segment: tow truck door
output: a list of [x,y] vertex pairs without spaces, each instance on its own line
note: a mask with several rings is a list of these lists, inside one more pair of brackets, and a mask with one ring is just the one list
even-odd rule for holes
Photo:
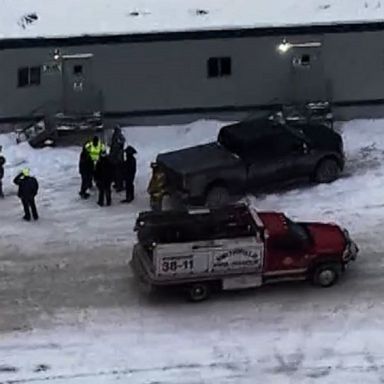
[[308,262],[307,257],[307,252],[305,248],[296,242],[293,242],[291,238],[287,235],[278,236],[269,238],[267,242],[267,250],[264,265],[264,274],[268,276],[282,276],[288,274],[298,274],[306,271]]
[[255,237],[243,237],[245,238],[223,239],[214,241],[216,242],[220,242],[220,246],[213,249],[213,257],[211,260],[210,271],[214,273],[232,273],[235,271],[248,271],[254,273],[261,273],[263,260],[264,247],[262,242],[258,242]]
[[262,275],[264,256],[264,243],[255,237],[245,237],[247,238],[224,239],[220,240],[221,247],[214,250],[211,259],[210,271],[212,275],[216,275],[221,277],[223,290],[234,290],[262,286]]

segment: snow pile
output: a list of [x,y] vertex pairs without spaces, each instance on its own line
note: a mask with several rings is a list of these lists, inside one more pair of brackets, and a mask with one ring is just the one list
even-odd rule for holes
[[255,0],[193,0],[188,2],[177,0],[133,0],[129,1],[117,0],[112,1],[104,0],[48,0],[0,0],[0,38],[77,36],[84,35],[123,34],[157,32],[164,32],[231,28],[277,26],[372,21],[381,21],[384,17],[384,7],[379,0],[287,0],[281,1]]

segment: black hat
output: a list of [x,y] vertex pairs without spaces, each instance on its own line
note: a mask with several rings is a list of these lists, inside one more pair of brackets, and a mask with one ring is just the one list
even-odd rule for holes
[[137,153],[137,152],[134,147],[133,147],[130,145],[129,144],[125,150],[126,153],[128,154],[132,154],[132,155]]

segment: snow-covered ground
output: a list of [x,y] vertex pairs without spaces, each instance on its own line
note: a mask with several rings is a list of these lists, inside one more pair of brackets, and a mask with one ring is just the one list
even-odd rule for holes
[[384,7],[381,0],[273,0],[191,0],[187,1],[173,0],[113,0],[49,0],[49,4],[44,0],[0,0],[0,38],[37,37],[46,37],[159,32],[232,28],[248,28],[255,27],[352,22],[382,21],[384,17]]
[[[79,147],[34,150],[26,143],[16,146],[13,134],[0,136],[0,143],[3,147],[7,159],[4,191],[6,195],[15,195],[16,189],[11,181],[22,168],[28,166],[40,182],[41,190],[38,200],[41,220],[35,224],[31,232],[29,223],[20,222],[21,207],[17,197],[11,197],[1,202],[0,221],[6,223],[2,228],[0,245],[4,251],[32,254],[40,253],[43,246],[45,252],[60,252],[83,248],[89,249],[100,244],[104,245],[129,246],[132,241],[132,223],[139,209],[148,209],[149,205],[146,190],[150,173],[150,162],[154,160],[158,152],[176,149],[191,144],[197,144],[209,141],[215,137],[221,125],[213,120],[179,127],[147,127],[129,128],[125,130],[126,141],[137,149],[138,172],[137,176],[135,205],[123,205],[119,203],[124,197],[123,193],[113,197],[113,206],[109,208],[97,209],[96,200],[97,191],[93,190],[93,197],[86,201],[81,200],[78,194],[80,185],[80,180],[78,172]],[[22,241],[18,241],[21,231],[23,231]]]
[[[283,192],[255,197],[260,209],[282,210],[295,219],[335,221],[347,227],[361,248],[360,256],[338,285],[330,289],[316,289],[307,284],[276,285],[254,291],[222,295],[202,304],[190,305],[178,297],[149,297],[138,289],[127,266],[133,241],[132,227],[136,212],[149,207],[145,191],[149,175],[149,163],[158,152],[213,140],[222,124],[214,121],[200,121],[187,126],[130,128],[125,130],[127,141],[138,149],[137,197],[133,205],[120,205],[121,196],[114,196],[113,207],[98,208],[94,196],[85,202],[78,197],[79,181],[77,170],[79,148],[33,150],[27,144],[15,145],[11,135],[0,136],[7,162],[5,184],[6,199],[0,205],[0,383],[127,383],[252,383],[261,381],[267,383],[335,383],[343,380],[352,383],[376,383],[384,381],[383,344],[384,311],[382,304],[384,262],[382,256],[384,217],[384,120],[347,122],[342,128],[348,161],[344,177],[330,185],[302,186]],[[42,219],[37,223],[26,223],[21,220],[22,211],[10,179],[26,164],[40,180],[41,190],[38,203]]]

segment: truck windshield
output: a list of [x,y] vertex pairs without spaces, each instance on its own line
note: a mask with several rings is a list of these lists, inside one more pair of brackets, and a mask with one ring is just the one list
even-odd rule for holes
[[305,225],[305,224],[295,222],[287,218],[286,219],[286,220],[290,234],[302,243],[306,244],[310,244],[312,243],[312,239],[309,231]]

